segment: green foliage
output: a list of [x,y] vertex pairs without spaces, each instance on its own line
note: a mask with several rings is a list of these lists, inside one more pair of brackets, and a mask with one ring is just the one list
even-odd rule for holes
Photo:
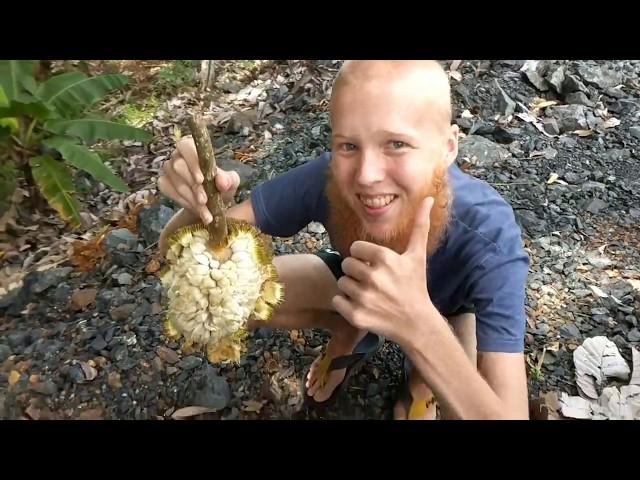
[[[61,217],[74,226],[80,226],[80,206],[74,195],[73,176],[67,165],[88,173],[95,179],[120,192],[128,192],[128,187],[103,161],[101,157],[89,145],[98,140],[130,140],[148,142],[152,136],[142,129],[90,115],[89,109],[112,91],[127,85],[128,79],[124,75],[112,74],[90,77],[80,72],[70,72],[56,75],[39,84],[34,80],[38,61],[12,61],[0,60],[0,147],[12,149],[18,164],[0,170],[0,193],[7,195],[23,165],[31,169],[32,175],[42,194]],[[50,155],[52,149],[60,152],[61,160],[57,160]]]
[[175,60],[158,72],[156,85],[159,90],[164,91],[174,90],[180,87],[187,86],[194,86],[196,79],[196,74],[197,62],[189,60]]

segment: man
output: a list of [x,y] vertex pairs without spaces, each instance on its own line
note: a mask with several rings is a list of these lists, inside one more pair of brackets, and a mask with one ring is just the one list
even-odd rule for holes
[[[334,398],[355,368],[370,356],[384,337],[399,344],[407,358],[407,382],[393,412],[396,419],[434,419],[436,414],[435,398],[447,418],[528,418],[525,363],[523,354],[525,325],[524,290],[529,263],[511,207],[488,185],[461,172],[454,163],[458,152],[458,127],[451,124],[450,86],[444,70],[435,61],[347,61],[337,76],[331,96],[332,151],[254,188],[250,199],[229,209],[227,215],[251,222],[270,235],[290,237],[312,221],[324,223],[335,252],[277,256],[274,263],[285,286],[285,301],[269,323],[276,328],[327,328],[332,335],[323,355],[314,361],[306,377],[307,399],[318,406]],[[166,248],[166,238],[178,227],[199,221],[210,222],[193,140],[184,138],[164,167],[158,188],[185,208],[169,222],[161,239],[161,249]],[[216,179],[219,190],[233,194],[239,181],[237,173],[220,171]]]

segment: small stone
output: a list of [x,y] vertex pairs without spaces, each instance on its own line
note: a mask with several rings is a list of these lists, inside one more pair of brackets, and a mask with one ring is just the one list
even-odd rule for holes
[[490,167],[497,163],[502,162],[512,156],[509,151],[500,145],[484,137],[477,135],[469,135],[460,140],[459,158],[462,160],[479,167]]
[[529,82],[533,84],[538,90],[543,91],[549,91],[549,85],[547,81],[536,71],[532,70],[528,70],[524,72]]
[[614,262],[607,257],[603,255],[589,255],[586,260],[593,266],[597,268],[606,268],[612,265]]
[[636,328],[632,328],[627,335],[627,338],[629,342],[640,342],[640,331]]
[[499,85],[497,80],[495,80],[495,85],[498,90],[498,95],[497,99],[498,107],[499,111],[506,116],[512,115],[515,112],[516,104]]
[[10,347],[6,345],[2,344],[0,344],[0,363],[2,363],[8,358],[12,355],[12,351]]
[[68,369],[67,375],[72,382],[79,383],[85,383],[86,380],[84,372],[80,366],[81,365],[73,365]]
[[542,125],[545,132],[550,135],[559,135],[560,133],[560,129],[555,119],[548,119],[544,118],[546,119],[542,119]]
[[629,128],[629,131],[630,135],[638,139],[640,139],[640,126],[633,126]]
[[120,285],[130,285],[132,282],[132,275],[127,272],[123,272],[125,273],[122,273],[117,276],[117,280]]
[[123,321],[128,319],[136,307],[136,304],[130,303],[131,304],[126,304],[110,309],[110,315],[113,321]]
[[118,372],[110,372],[108,375],[108,383],[110,387],[114,390],[121,389],[122,385],[120,375]]
[[25,346],[29,343],[29,337],[27,332],[21,331],[15,331],[7,335],[7,339],[9,346],[13,349],[19,348]]
[[189,382],[185,392],[184,402],[189,405],[210,407],[219,410],[226,408],[229,404],[231,400],[231,390],[229,385],[225,379],[217,374],[217,371],[210,364],[205,364],[204,368],[200,370],[189,378]]
[[33,293],[41,293],[52,286],[60,284],[62,280],[66,279],[73,270],[72,266],[71,267],[55,268],[47,270],[43,272],[34,272],[40,274],[37,279],[31,287],[30,291]]
[[569,323],[562,326],[559,331],[562,336],[569,338],[581,339],[582,335],[580,331],[577,326],[573,323]]
[[566,172],[564,175],[564,178],[568,183],[575,184],[581,181],[581,176],[573,172]]
[[104,338],[100,335],[98,333],[94,339],[90,345],[90,346],[94,351],[99,352],[103,350],[107,347],[107,343]]
[[202,359],[198,357],[194,356],[187,356],[180,361],[177,366],[182,369],[185,370],[189,370],[193,369],[197,367],[202,363]]
[[547,107],[546,114],[550,117],[556,119],[560,132],[571,132],[577,130],[589,128],[583,105],[567,105],[563,106]]
[[537,328],[537,330],[538,331],[534,332],[541,336],[545,336],[549,333],[550,329],[549,325],[545,323],[541,323]]
[[172,375],[180,371],[179,369],[175,367],[170,365],[171,366],[167,366],[166,371],[168,375]]
[[112,350],[110,355],[113,362],[119,362],[125,359],[128,355],[128,351],[125,345],[116,345]]
[[628,315],[626,316],[625,317],[625,321],[631,325],[633,326],[637,326],[638,322],[636,316],[632,315]]
[[547,80],[553,87],[556,92],[560,94],[562,93],[562,88],[565,78],[565,66],[560,66],[553,71],[551,75],[547,75]]
[[607,315],[609,312],[607,308],[605,307],[593,307],[595,308],[591,308],[591,314],[594,315]]
[[124,252],[132,252],[136,250],[138,243],[138,236],[134,234],[126,228],[111,230],[105,239],[104,243],[105,249],[109,254],[117,251]]
[[321,234],[326,232],[325,228],[321,223],[317,222],[311,222],[308,226],[307,228],[310,233]]
[[163,346],[158,346],[156,350],[157,355],[165,362],[170,364],[174,364],[181,360],[180,359],[177,353],[173,350],[167,347]]
[[612,88],[622,83],[622,74],[610,69],[598,67],[581,66],[577,68],[579,74],[586,82],[597,86],[602,89],[607,89]]
[[54,395],[58,392],[58,388],[54,382],[50,380],[47,380],[43,382],[38,382],[30,386],[31,390],[44,395]]
[[570,93],[565,96],[565,101],[569,104],[574,104],[587,106],[592,108],[595,104],[582,92],[573,92],[575,93]]
[[148,246],[157,242],[161,232],[169,220],[173,217],[174,213],[172,209],[159,203],[156,203],[142,210],[138,216],[138,220],[137,225],[141,235]]
[[60,283],[56,288],[53,295],[53,300],[57,303],[64,303],[68,302],[71,296],[73,291],[71,287],[66,283]]
[[585,208],[587,211],[595,215],[596,215],[603,209],[609,206],[608,205],[607,203],[598,198],[594,198],[589,202]]

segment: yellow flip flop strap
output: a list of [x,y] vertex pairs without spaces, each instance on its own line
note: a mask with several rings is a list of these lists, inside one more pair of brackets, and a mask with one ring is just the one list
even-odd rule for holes
[[413,400],[410,407],[408,415],[408,420],[420,420],[424,418],[426,414],[429,407],[435,403],[435,397],[431,396],[429,400],[423,399]]
[[319,370],[319,378],[320,388],[324,388],[326,384],[328,374],[330,365],[332,361],[332,357],[325,354],[320,361],[318,366]]

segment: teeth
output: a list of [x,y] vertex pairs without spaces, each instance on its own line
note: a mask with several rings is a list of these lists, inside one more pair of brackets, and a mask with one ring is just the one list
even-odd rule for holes
[[381,195],[383,196],[369,197],[360,196],[359,198],[363,204],[369,207],[376,208],[380,208],[389,204],[394,199],[394,195]]

